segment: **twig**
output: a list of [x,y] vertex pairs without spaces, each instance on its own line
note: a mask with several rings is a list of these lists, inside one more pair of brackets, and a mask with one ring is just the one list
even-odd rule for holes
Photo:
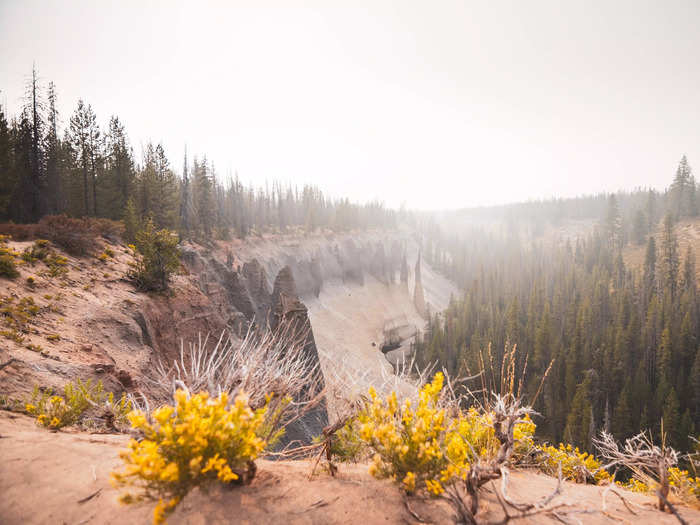
[[102,489],[103,488],[100,488],[86,497],[81,499],[76,502],[79,504],[83,504],[92,499],[101,493]]
[[0,371],[14,362],[19,362],[19,360],[13,357],[14,358],[11,358],[7,361],[3,363],[0,363]]
[[418,514],[411,508],[408,500],[408,496],[404,493],[403,495],[403,499],[404,505],[409,514],[420,523],[430,523],[426,521]]
[[603,505],[602,507],[604,512],[606,509],[606,505],[605,501],[606,495],[609,492],[617,496],[622,502],[629,512],[634,515],[638,514],[632,509],[630,505],[624,497],[618,492],[612,488],[613,484],[610,484],[603,493]]
[[657,495],[671,511],[682,525],[688,525],[688,523],[683,519],[675,508],[668,500],[661,490],[657,490],[656,493]]

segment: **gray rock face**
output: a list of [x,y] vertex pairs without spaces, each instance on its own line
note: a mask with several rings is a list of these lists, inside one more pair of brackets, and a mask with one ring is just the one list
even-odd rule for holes
[[[196,273],[199,289],[208,296],[218,313],[228,320],[228,328],[239,337],[245,334],[250,324],[254,322],[260,326],[268,325],[273,331],[283,322],[289,323],[296,334],[305,334],[304,351],[309,358],[310,366],[316,365],[320,368],[317,350],[306,306],[300,301],[294,276],[289,266],[284,266],[276,276],[272,293],[268,291],[267,276],[265,270],[255,258],[238,269],[233,269],[209,254],[188,249],[186,264],[191,274]],[[302,418],[288,425],[281,446],[295,440],[307,444],[329,424],[325,401],[314,408]],[[319,293],[321,285],[321,264],[312,260],[298,266],[301,275],[307,276],[309,281],[305,286]],[[307,386],[307,392],[320,392],[324,387],[324,377],[319,372],[319,382]]]
[[[318,353],[306,306],[301,302],[296,294],[296,288],[290,267],[284,267],[279,273],[275,281],[273,292],[273,307],[271,317],[271,325],[274,330],[283,322],[289,324],[295,335],[305,335],[304,352],[309,359],[309,363],[317,364],[320,370]],[[281,445],[294,441],[309,442],[314,437],[319,435],[324,427],[328,425],[328,416],[325,401],[323,401],[303,417],[287,426]],[[308,393],[314,394],[322,391],[325,387],[323,376],[319,373],[319,380],[317,384],[308,385],[301,397]]]
[[[248,296],[253,306],[255,318],[259,324],[265,324],[272,304],[272,299],[268,289],[266,272],[257,259],[253,260],[244,264],[241,270]],[[253,320],[249,316],[248,320]]]
[[415,268],[415,277],[414,300],[414,304],[417,310],[421,316],[425,317],[427,316],[427,312],[423,288],[422,284],[421,271],[421,257],[419,252]]

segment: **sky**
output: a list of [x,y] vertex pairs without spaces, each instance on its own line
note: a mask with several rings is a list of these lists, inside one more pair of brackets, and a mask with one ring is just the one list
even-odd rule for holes
[[243,182],[261,185],[273,181],[317,184],[327,195],[363,202],[379,199],[388,205],[422,209],[459,208],[645,187],[666,188],[683,153],[700,171],[700,2],[694,0],[478,1],[440,1],[270,2],[266,0],[206,2],[0,0],[0,101],[12,116],[20,111],[25,84],[35,63],[42,82],[54,81],[64,128],[80,97],[92,105],[105,128],[112,113],[121,117],[138,157],[148,140],[162,143],[173,167],[180,173],[184,151],[213,161],[220,178],[236,172]]

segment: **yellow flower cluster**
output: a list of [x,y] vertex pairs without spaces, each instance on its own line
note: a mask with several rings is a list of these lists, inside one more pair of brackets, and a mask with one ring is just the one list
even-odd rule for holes
[[617,485],[622,487],[633,492],[642,493],[646,493],[651,491],[651,488],[645,483],[633,477],[626,483],[616,482]]
[[31,403],[26,404],[25,409],[29,414],[36,416],[36,421],[43,426],[53,429],[57,429],[68,424],[72,417],[71,410],[64,400],[61,396],[54,395],[49,397],[47,401],[42,403],[38,406]]
[[404,489],[410,493],[414,491],[417,483],[424,483],[426,479],[435,479],[448,464],[442,450],[447,429],[445,425],[446,416],[445,410],[438,407],[438,397],[443,385],[443,376],[438,372],[432,383],[425,385],[420,392],[417,407],[413,408],[410,399],[399,406],[395,392],[391,393],[385,401],[379,398],[373,387],[369,390],[370,403],[358,416],[360,437],[375,453],[369,472],[376,477],[389,477],[402,482]]
[[[691,475],[688,470],[684,470],[677,467],[672,467],[668,469],[668,478],[671,489],[681,500],[688,504],[697,506],[700,502],[700,477]],[[633,492],[646,493],[654,493],[658,487],[658,483],[652,479],[646,478],[643,482],[635,477],[631,477],[627,483],[617,483],[622,487]]]
[[229,407],[228,395],[224,393],[213,399],[205,392],[190,396],[186,391],[178,390],[175,395],[175,406],[164,406],[154,411],[151,423],[142,411],[133,411],[128,416],[133,428],[143,433],[144,439],[140,441],[132,440],[129,444],[129,449],[120,454],[125,464],[125,471],[112,473],[112,478],[115,486],[133,486],[143,490],[139,495],[125,494],[120,499],[124,504],[145,500],[158,500],[154,513],[154,523],[162,523],[191,488],[217,480],[227,482],[234,481],[265,448],[266,442],[257,435],[264,422],[267,405],[254,411],[250,407],[246,396],[240,393]]
[[105,395],[101,381],[93,384],[91,380],[84,381],[78,380],[74,383],[70,382],[65,385],[62,396],[54,394],[52,390],[41,392],[35,387],[31,399],[25,406],[26,412],[36,417],[37,424],[53,429],[57,429],[76,423],[84,412],[88,409],[91,404],[101,404],[106,400],[116,408],[115,415],[118,419],[120,415],[132,410],[126,396],[122,396],[120,402],[114,402],[113,394]]
[[677,467],[673,467],[669,469],[669,484],[682,499],[687,502],[696,504],[700,504],[700,477],[691,475],[688,470],[683,470]]
[[581,452],[577,447],[575,448],[570,445],[560,444],[558,448],[550,445],[537,448],[540,470],[555,477],[558,473],[559,463],[561,466],[563,479],[571,480],[580,483],[585,483],[591,476],[596,483],[607,482],[611,481],[612,477],[607,471],[603,469],[601,463],[592,455],[586,452]]
[[[360,437],[375,453],[369,471],[375,477],[389,477],[401,483],[404,490],[409,494],[422,487],[435,496],[443,493],[446,485],[455,479],[466,477],[470,464],[479,460],[494,457],[499,447],[490,414],[481,412],[474,408],[448,416],[444,408],[440,408],[438,402],[445,378],[438,372],[431,382],[420,390],[416,408],[408,399],[400,407],[394,391],[384,400],[380,399],[373,388],[369,390],[370,402],[358,416]],[[531,441],[535,424],[528,420],[515,426],[520,439]]]

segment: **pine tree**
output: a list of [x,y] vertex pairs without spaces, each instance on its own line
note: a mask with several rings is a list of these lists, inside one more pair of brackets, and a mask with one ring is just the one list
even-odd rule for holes
[[136,239],[136,234],[140,229],[141,221],[135,204],[133,198],[130,197],[127,201],[123,214],[124,230],[124,240],[130,243],[134,243]]
[[16,173],[14,167],[12,147],[10,131],[4,109],[0,104],[0,175],[0,209],[0,220],[8,220],[12,218],[10,206],[12,202],[12,196],[16,193],[17,183]]
[[70,120],[70,139],[77,156],[77,161],[82,172],[83,188],[83,215],[89,215],[91,211],[90,203],[92,202],[92,215],[97,217],[99,209],[97,202],[97,168],[99,160],[100,133],[97,123],[96,116],[89,104],[86,106],[81,98],[75,111]]
[[58,135],[58,113],[56,107],[56,91],[54,83],[50,81],[48,89],[48,100],[49,106],[48,111],[47,132],[45,140],[46,164],[46,211],[50,214],[57,214],[65,210],[65,205],[60,171],[61,165],[61,147]]
[[35,222],[42,216],[46,207],[44,200],[45,194],[45,175],[43,139],[45,125],[44,118],[44,106],[37,75],[36,68],[33,68],[31,77],[27,86],[22,118],[22,139],[17,145],[24,150],[21,155],[23,168],[20,176],[21,191],[22,217],[24,221]]
[[672,369],[673,354],[671,334],[668,327],[663,330],[661,337],[661,342],[657,356],[657,381],[660,386],[664,384],[668,385],[672,384]]
[[619,441],[631,436],[634,432],[638,430],[635,425],[635,419],[632,410],[632,400],[631,385],[629,380],[627,380],[623,389],[620,394],[614,411],[613,424],[613,433]]
[[180,234],[182,239],[189,239],[192,228],[192,192],[188,168],[187,151],[185,147],[183,166],[183,175],[181,185],[180,212],[179,210]]
[[696,214],[695,204],[695,183],[690,166],[685,155],[683,155],[680,161],[673,181],[669,190],[672,209],[675,210],[676,219]]
[[670,387],[665,399],[663,409],[663,427],[669,439],[668,444],[673,447],[678,447],[680,439],[680,407],[677,395],[674,388]]
[[635,213],[633,222],[632,235],[633,240],[635,244],[642,245],[648,232],[648,221],[643,210],[639,208]]
[[567,442],[584,449],[589,449],[590,429],[593,423],[589,389],[590,385],[590,377],[587,377],[583,382],[578,385],[567,417],[564,435]]
[[116,219],[121,217],[124,212],[126,204],[135,191],[135,169],[132,151],[123,125],[117,116],[111,116],[109,124],[105,146],[105,175],[107,182],[105,189],[110,194],[104,199],[107,204],[104,214],[111,218]]
[[690,401],[693,408],[694,421],[700,421],[700,347],[696,351],[694,360],[690,375],[689,383],[691,388],[691,394]]
[[215,220],[213,207],[214,201],[212,190],[212,181],[208,172],[208,167],[206,157],[199,163],[195,160],[193,177],[195,207],[198,220],[198,228],[206,239],[211,239]]
[[605,228],[609,243],[612,249],[618,249],[622,247],[622,221],[617,200],[614,194],[610,194],[608,201],[608,207],[605,220]]
[[694,295],[696,292],[696,269],[694,252],[691,244],[689,244],[687,248],[683,266],[683,287]]
[[678,281],[679,266],[678,243],[673,227],[673,220],[671,215],[667,214],[664,220],[662,243],[661,260],[662,264],[664,293],[669,293],[671,298],[674,297]]
[[154,163],[155,177],[155,196],[152,214],[156,224],[160,228],[165,228],[173,230],[177,228],[178,220],[178,186],[176,177],[174,173],[170,168],[168,160],[161,144],[158,144],[155,149]]

